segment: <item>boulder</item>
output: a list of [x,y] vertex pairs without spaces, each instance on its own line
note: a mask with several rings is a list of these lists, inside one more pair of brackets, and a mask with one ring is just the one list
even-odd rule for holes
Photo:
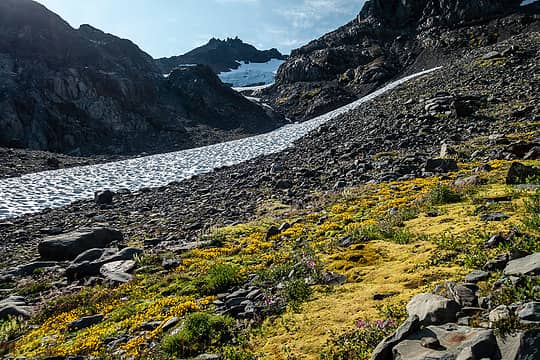
[[506,184],[511,185],[526,183],[528,179],[535,177],[540,177],[540,168],[531,166],[527,166],[518,162],[514,162],[511,166],[506,176]]
[[459,170],[456,160],[450,159],[435,158],[433,159],[427,159],[424,169],[426,172],[435,173],[444,173],[451,172]]
[[48,261],[38,261],[22,265],[10,270],[8,274],[15,276],[27,276],[31,275],[40,269],[49,268],[56,266],[57,264],[56,262]]
[[456,321],[457,315],[460,309],[459,305],[456,301],[437,295],[426,293],[418,294],[411,300],[407,306],[407,311],[410,316],[418,316],[422,325],[429,325],[433,324],[437,325]]
[[497,337],[498,348],[499,348],[501,355],[501,359],[508,360],[535,360],[540,359],[540,328],[528,331],[520,332],[502,337]]
[[10,317],[15,317],[30,318],[30,309],[28,306],[26,299],[20,296],[11,296],[7,298],[0,301],[0,320],[4,320]]
[[129,273],[133,271],[136,267],[136,265],[135,261],[131,260],[120,260],[122,261],[117,261],[104,264],[100,269],[100,273],[106,277],[107,277],[108,274],[115,273]]
[[[132,261],[136,255],[140,255],[144,252],[141,249],[130,247],[119,250],[114,248],[100,249],[91,249],[79,255],[66,270],[65,275],[71,281],[101,274],[104,275],[101,271],[102,267],[108,264],[113,263],[112,267],[116,266],[120,262],[124,262],[122,266],[127,266],[125,261]],[[116,272],[125,272],[123,271],[113,271]]]
[[478,307],[478,298],[477,294],[479,290],[478,286],[474,284],[458,284],[453,288],[455,296],[455,300],[463,307]]
[[393,360],[392,352],[393,348],[404,339],[420,329],[420,321],[417,315],[413,315],[406,320],[394,333],[385,339],[380,343],[378,345],[372,353],[371,360]]
[[45,238],[38,246],[38,250],[41,257],[45,260],[54,260],[59,261],[72,260],[85,251],[94,248],[104,248],[112,242],[123,240],[123,234],[116,230],[105,228],[93,228],[91,229],[83,229],[73,232]]
[[[429,326],[421,331],[411,335],[394,347],[393,354],[393,359],[398,360],[424,360],[428,359],[433,360],[481,359],[485,358],[494,359],[499,359],[499,354],[496,339],[492,330],[477,329],[453,324],[449,324],[441,326]],[[429,337],[437,339],[442,347],[435,349],[422,346],[422,340]]]
[[94,201],[99,205],[106,205],[114,203],[113,202],[113,200],[115,193],[109,190],[102,190],[100,191],[96,191],[94,194]]
[[532,322],[536,323],[540,322],[540,302],[536,301],[531,301],[533,302],[524,303],[526,304],[522,305],[518,312],[518,316],[521,321],[530,323]]
[[510,216],[506,214],[498,212],[494,212],[496,213],[492,213],[484,214],[480,215],[480,219],[483,221],[488,222],[502,221],[506,220],[510,218]]
[[98,315],[88,316],[75,320],[68,324],[68,330],[73,331],[81,330],[100,323],[103,319],[103,315],[99,314]]
[[23,307],[14,305],[6,305],[8,306],[1,307],[0,310],[0,320],[5,320],[11,317],[19,318],[20,317],[25,318],[29,318],[30,317],[30,313],[27,307]]
[[[98,259],[102,257],[103,255],[108,249],[102,248],[94,248],[85,251],[77,256],[73,261],[74,264],[79,263],[81,263],[87,261],[93,261]],[[115,252],[118,250],[114,248]]]
[[504,275],[508,276],[535,275],[540,275],[540,253],[536,253],[531,255],[510,261],[506,266],[504,270]]
[[495,323],[509,319],[511,315],[510,310],[507,305],[501,305],[493,309],[489,314],[489,320],[491,323]]
[[478,282],[487,280],[489,277],[489,273],[485,271],[480,270],[476,270],[465,276],[465,280],[469,283],[476,283]]
[[535,146],[526,154],[524,155],[524,159],[527,160],[535,160],[540,158],[540,146]]
[[454,181],[454,185],[458,187],[465,187],[481,185],[482,181],[481,177],[477,175],[474,175],[469,177],[459,178]]

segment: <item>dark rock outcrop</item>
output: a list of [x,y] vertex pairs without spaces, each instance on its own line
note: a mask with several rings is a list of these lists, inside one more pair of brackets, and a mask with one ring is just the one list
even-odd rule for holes
[[46,260],[57,260],[59,261],[75,259],[80,254],[90,249],[97,248],[104,248],[112,242],[123,240],[123,234],[115,230],[104,228],[97,228],[93,229],[85,229],[65,234],[48,237],[38,244],[38,250],[41,257]]
[[[345,99],[365,95],[390,80],[406,73],[443,64],[451,57],[457,57],[465,49],[492,44],[525,30],[540,28],[538,18],[539,8],[538,4],[520,7],[521,0],[405,0],[372,0],[366,2],[357,18],[340,28],[293,51],[287,62],[280,67],[276,79],[276,85],[266,91],[267,98],[291,119],[306,120],[342,105]],[[459,105],[455,110],[466,115],[469,110]]]
[[130,154],[144,152],[160,152],[192,147],[273,129],[281,124],[280,117],[269,117],[267,111],[222,85],[219,80],[211,71],[201,67],[183,68],[166,79],[153,59],[130,41],[103,32],[88,25],[76,29],[38,3],[30,0],[5,0],[0,3],[0,146],[19,147],[78,155],[105,154]]
[[164,74],[170,73],[171,71],[179,66],[187,64],[199,64],[208,65],[215,73],[237,69],[240,65],[237,61],[242,61],[260,63],[265,63],[272,59],[286,60],[286,56],[282,55],[278,50],[274,48],[269,50],[259,50],[237,38],[230,38],[223,40],[212,38],[208,43],[193,50],[183,55],[166,58],[157,59],[156,64]]

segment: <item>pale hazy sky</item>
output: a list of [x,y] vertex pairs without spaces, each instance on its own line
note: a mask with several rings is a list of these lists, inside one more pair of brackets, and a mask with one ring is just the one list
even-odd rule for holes
[[211,37],[237,37],[262,49],[274,47],[285,53],[289,53],[291,49],[301,46],[309,41],[350,21],[358,14],[365,0],[91,0],[37,0],[58,14],[76,28],[80,25],[87,23],[104,31],[131,40],[154,57],[178,55],[204,43]]

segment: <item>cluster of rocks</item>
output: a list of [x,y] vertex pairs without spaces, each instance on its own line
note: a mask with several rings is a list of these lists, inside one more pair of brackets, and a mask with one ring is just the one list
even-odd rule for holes
[[80,284],[87,285],[94,285],[100,283],[106,283],[112,286],[130,281],[132,277],[131,273],[137,268],[136,258],[143,254],[143,250],[131,247],[119,248],[123,240],[123,234],[119,231],[107,228],[85,228],[72,232],[46,237],[39,242],[38,251],[40,258],[34,261],[2,270],[0,278],[4,286],[1,293],[10,295],[0,302],[0,319],[4,319],[9,316],[20,317],[28,317],[33,307],[27,300],[19,296],[14,296],[17,292],[17,284],[24,283],[26,278],[46,274],[46,281],[50,282],[56,294],[75,288]]
[[[415,296],[406,307],[410,317],[390,336],[378,345],[372,356],[372,360],[411,359],[425,360],[430,359],[460,360],[471,359],[536,359],[540,357],[540,303],[538,299],[530,298],[516,303],[506,304],[494,304],[496,293],[503,287],[514,287],[518,289],[527,282],[540,276],[540,252],[531,255],[513,258],[507,255],[505,261],[499,262],[497,269],[489,265],[484,266],[491,271],[503,269],[503,277],[494,283],[492,293],[484,297],[480,297],[480,289],[477,283],[488,280],[492,274],[483,270],[476,270],[465,277],[466,284],[446,283],[444,287],[438,287],[434,293],[425,293]],[[513,329],[504,328],[509,326],[518,327]],[[539,293],[540,289],[535,289],[535,293]],[[511,319],[517,320],[512,323]]]
[[[238,288],[228,293],[217,294],[217,298],[213,303],[216,308],[216,312],[221,315],[227,315],[237,319],[254,320],[256,321],[262,318],[264,309],[269,307],[271,305],[270,301],[260,288],[253,286],[245,286],[247,287]],[[282,299],[273,299],[272,301],[283,303]]]

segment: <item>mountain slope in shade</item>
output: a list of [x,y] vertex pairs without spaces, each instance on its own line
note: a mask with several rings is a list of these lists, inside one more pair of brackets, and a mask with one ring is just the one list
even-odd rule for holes
[[286,56],[282,55],[277,49],[263,50],[259,50],[237,38],[230,38],[223,40],[212,38],[208,43],[189,52],[183,55],[166,58],[157,59],[156,62],[165,75],[178,66],[188,64],[202,64],[210,66],[216,73],[226,72],[233,69],[237,69],[241,65],[238,61],[258,63],[266,63],[272,59],[285,60]]
[[75,29],[43,6],[31,0],[1,0],[0,5],[0,146],[13,146],[75,154],[126,154],[144,152],[161,152],[197,146],[270,130],[282,125],[281,118],[254,104],[224,85],[209,68],[202,66],[179,69],[165,79],[153,59],[130,41],[103,32],[88,25]]
[[340,106],[372,91],[386,82],[406,72],[444,64],[449,58],[459,56],[463,50],[496,43],[512,35],[540,28],[538,2],[522,8],[520,0],[371,0],[366,2],[357,18],[338,29],[323,36],[292,52],[285,64],[280,67],[276,79],[276,85],[265,92],[275,108],[279,109],[292,119],[305,120]]

